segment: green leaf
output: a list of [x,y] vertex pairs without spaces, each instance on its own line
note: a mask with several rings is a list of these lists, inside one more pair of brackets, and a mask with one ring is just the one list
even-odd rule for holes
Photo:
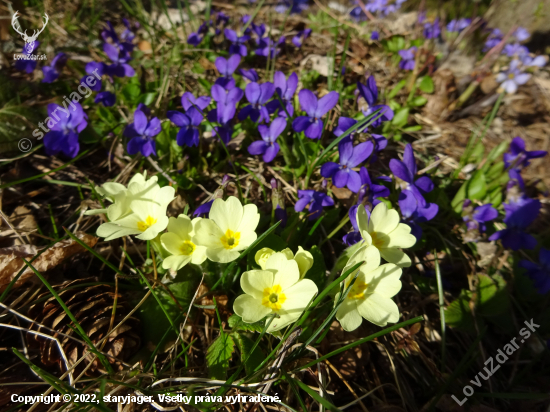
[[462,185],[451,202],[451,206],[456,213],[460,213],[462,212],[464,199],[466,198],[466,189],[468,185],[469,181],[465,181]]
[[227,375],[227,371],[229,367],[229,362],[231,359],[235,344],[231,335],[225,333],[216,339],[215,339],[208,349],[206,356],[206,361],[208,368],[209,378],[216,379],[225,380]]
[[468,198],[472,200],[480,200],[484,198],[487,192],[487,185],[485,176],[481,170],[478,170],[472,177],[469,182],[467,190],[468,194]]
[[494,275],[491,277],[483,274],[479,274],[478,277],[479,280],[477,288],[478,291],[477,295],[478,301],[476,302],[477,310],[476,312],[481,315],[490,317],[499,315],[507,311],[510,305],[509,296],[506,287],[506,281],[499,275]]
[[99,118],[109,125],[110,125],[116,122],[116,120],[114,116],[110,110],[106,108],[102,105],[98,105],[97,113]]
[[408,107],[404,107],[404,108],[399,109],[395,114],[394,118],[392,120],[392,124],[397,127],[402,127],[406,125],[407,123],[409,113],[409,109]]
[[240,333],[233,333],[232,335],[241,353],[241,362],[244,362],[245,368],[246,373],[249,375],[253,373],[255,368],[262,363],[265,358],[265,355],[259,346],[258,346],[252,351],[255,342],[244,334]]
[[417,107],[425,105],[427,102],[428,101],[426,97],[422,96],[416,96],[409,101],[409,105],[415,107]]
[[419,84],[419,88],[422,92],[430,94],[434,92],[434,84],[433,79],[429,76],[424,76],[420,79]]
[[486,176],[489,181],[491,181],[500,177],[504,170],[505,166],[503,161],[499,161],[501,162],[496,163],[490,167],[486,173]]
[[481,141],[476,144],[468,159],[469,164],[470,163],[477,163],[481,161],[483,157],[485,149],[484,145]]
[[414,132],[422,130],[422,126],[420,125],[416,125],[408,127],[402,129],[403,132]]
[[469,304],[471,295],[471,291],[462,290],[460,296],[445,308],[445,321],[447,325],[465,330],[466,331],[474,331],[474,319]]
[[[169,321],[156,300],[151,295],[140,308],[137,314],[141,321],[142,329],[142,333],[146,343],[157,344],[167,330],[171,328]],[[187,311],[200,280],[200,275],[192,270],[188,264],[177,276],[174,283],[170,284],[168,287],[176,299],[183,310]],[[162,288],[157,288],[155,291],[162,304],[172,319],[175,319],[181,310],[168,293]],[[175,338],[175,334],[172,330],[171,335]]]
[[139,98],[138,103],[142,103],[147,106],[151,104],[154,100],[156,93],[149,92],[149,93],[142,94]]
[[247,323],[243,322],[241,317],[233,313],[228,319],[228,324],[233,330],[237,330],[251,332],[257,332],[261,333],[263,330],[265,325],[263,321],[261,321],[254,323]]
[[133,103],[136,99],[137,100],[141,93],[140,87],[138,85],[134,84],[128,84],[124,86],[122,90],[122,94],[127,102]]

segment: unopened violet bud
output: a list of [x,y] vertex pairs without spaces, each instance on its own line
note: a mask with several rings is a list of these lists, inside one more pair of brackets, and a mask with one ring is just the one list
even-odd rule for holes
[[272,189],[276,189],[278,188],[278,184],[275,178],[272,178],[270,182]]
[[222,181],[222,185],[225,186],[231,179],[231,178],[228,174],[224,175]]
[[465,201],[464,199],[463,208],[465,208],[471,205],[471,203],[472,203],[470,199],[466,199]]

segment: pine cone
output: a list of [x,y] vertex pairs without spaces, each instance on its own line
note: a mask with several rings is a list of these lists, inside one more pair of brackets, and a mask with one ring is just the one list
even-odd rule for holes
[[[139,320],[131,317],[120,327],[110,334],[102,350],[97,344],[109,332],[115,295],[114,288],[107,284],[88,286],[80,286],[85,283],[98,282],[97,278],[87,278],[73,281],[69,281],[53,287],[77,320],[97,349],[112,356],[107,358],[115,369],[122,369],[121,361],[125,361],[138,350],[140,345],[139,329]],[[37,322],[54,330],[76,338],[82,340],[79,334],[69,327],[73,325],[69,317],[62,308],[54,296],[32,306],[28,312],[28,316]],[[39,348],[42,364],[46,366],[57,365],[63,373],[67,370],[56,341],[27,332],[27,337],[30,347],[34,346]],[[89,352],[87,346],[37,325],[33,324],[30,328],[55,337],[60,342],[71,366],[85,354]],[[119,294],[113,327],[117,326],[128,313],[129,309]],[[96,358],[86,373],[89,376],[106,371],[100,361]],[[76,369],[81,371],[94,358],[94,354],[89,354],[86,360],[80,363]],[[52,294],[48,292],[38,297],[38,299]]]

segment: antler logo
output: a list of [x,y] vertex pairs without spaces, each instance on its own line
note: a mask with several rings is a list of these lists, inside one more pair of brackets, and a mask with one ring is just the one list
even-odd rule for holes
[[38,36],[45,28],[49,20],[49,18],[47,14],[44,15],[44,21],[42,29],[38,30],[33,30],[33,34],[30,36],[26,34],[27,29],[23,32],[21,27],[18,21],[18,11],[16,11],[12,18],[12,26],[16,32],[20,34],[26,43],[25,48],[27,54],[31,54],[34,49],[35,42]]

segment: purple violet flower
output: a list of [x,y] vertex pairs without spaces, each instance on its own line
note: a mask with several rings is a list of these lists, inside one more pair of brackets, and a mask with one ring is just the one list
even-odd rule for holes
[[415,66],[415,56],[417,51],[417,47],[413,46],[412,48],[406,49],[401,50],[398,52],[401,58],[401,60],[399,63],[399,68],[403,69],[404,70],[413,70]]
[[189,92],[185,92],[181,98],[181,103],[185,111],[189,110],[191,107],[195,107],[200,111],[204,110],[211,102],[211,98],[208,96],[200,96],[196,98],[193,93]]
[[176,137],[177,144],[180,146],[187,146],[191,147],[199,145],[199,127],[203,119],[203,116],[199,110],[194,107],[190,107],[185,114],[178,111],[168,111],[167,116],[174,124],[180,128]]
[[155,117],[148,121],[146,114],[141,109],[136,109],[134,113],[134,122],[126,126],[123,135],[132,139],[127,143],[127,150],[130,155],[133,155],[139,152],[146,158],[152,154],[156,155],[155,140],[152,138],[161,132],[161,124],[159,119]]
[[324,124],[321,118],[333,108],[337,104],[339,97],[338,92],[332,91],[326,95],[319,99],[308,89],[304,89],[299,92],[299,99],[301,108],[306,112],[308,116],[299,116],[293,120],[293,127],[296,132],[300,132],[304,131],[305,136],[312,139],[317,139],[321,137],[323,130]]
[[504,163],[507,169],[511,167],[517,170],[519,170],[529,165],[531,159],[543,157],[549,152],[540,150],[534,151],[527,151],[525,148],[525,142],[522,138],[518,136],[513,139],[510,145],[509,150],[503,156]]
[[529,67],[542,67],[546,65],[547,61],[547,57],[543,55],[540,55],[533,57],[529,55],[526,55],[521,58],[521,60],[524,66]]
[[305,40],[309,37],[312,31],[313,30],[308,28],[308,29],[303,30],[298,32],[292,39],[292,43],[298,48],[300,48]]
[[373,40],[379,40],[380,36],[378,31],[372,31],[370,39]]
[[280,146],[276,141],[278,137],[285,129],[288,121],[282,117],[277,117],[272,122],[269,127],[265,125],[258,126],[258,130],[260,133],[262,140],[253,142],[248,148],[248,152],[252,155],[263,155],[264,162],[269,163],[274,159],[280,150]]
[[[95,71],[100,77],[105,74],[106,66],[103,62],[91,62],[86,64],[85,70],[88,75],[95,75]],[[90,86],[90,90],[99,92],[102,88],[102,80],[97,80],[94,86]],[[80,81],[86,83],[86,78],[89,76],[84,76]]]
[[[348,214],[353,230],[344,235],[342,239],[347,246],[351,246],[357,243],[362,240],[362,237],[358,227],[357,220],[357,210],[360,204],[356,204],[349,209]],[[367,211],[368,215],[370,213]]]
[[531,199],[521,195],[517,202],[504,203],[505,214],[504,222],[508,227],[495,233],[488,238],[492,241],[500,239],[504,247],[515,251],[521,249],[533,249],[537,243],[534,237],[523,231],[535,220],[539,213],[541,206],[539,199]]
[[207,217],[211,209],[214,199],[210,200],[211,201],[206,202],[198,207],[193,214],[193,217]]
[[307,9],[308,7],[308,0],[280,0],[278,4],[275,8],[276,11],[281,14],[285,14],[288,12],[291,14],[298,14]]
[[127,62],[131,60],[130,53],[117,47],[113,45],[108,43],[104,43],[103,47],[104,51],[109,58],[113,63],[113,64],[106,66],[105,73],[111,77],[115,76],[120,77],[132,77],[135,75],[135,71]]
[[521,72],[520,67],[520,60],[512,60],[507,71],[505,72],[500,72],[496,77],[496,82],[501,83],[500,87],[507,93],[510,94],[514,94],[517,90],[518,86],[527,83],[527,82],[531,76],[530,74]]
[[241,121],[249,117],[253,122],[262,121],[269,122],[269,114],[268,109],[264,106],[273,95],[275,91],[275,87],[272,82],[267,82],[260,84],[253,82],[247,85],[245,89],[245,94],[247,99],[250,104],[241,109],[238,115],[238,119]]
[[248,54],[246,45],[244,43],[248,41],[251,38],[248,35],[238,36],[236,32],[228,28],[225,28],[224,32],[226,39],[232,43],[229,48],[229,52],[231,55],[236,54],[244,57]]
[[241,56],[237,54],[233,54],[227,59],[221,56],[216,59],[215,65],[219,72],[221,76],[226,77],[231,77],[236,70],[241,60]]
[[352,192],[357,193],[362,185],[360,174],[351,169],[368,159],[373,150],[373,143],[369,141],[359,144],[354,147],[350,136],[346,136],[339,142],[338,147],[340,158],[339,163],[331,162],[324,163],[321,169],[321,175],[326,178],[332,178],[334,185],[339,188],[347,186]]
[[539,294],[547,294],[550,290],[550,250],[543,248],[541,248],[539,252],[539,264],[536,264],[528,260],[521,260],[518,265],[527,270],[526,274],[533,282],[536,289]]
[[265,105],[270,113],[274,112],[278,109],[280,109],[278,116],[287,117],[287,114],[292,117],[294,115],[293,98],[298,85],[298,76],[294,72],[288,76],[288,81],[282,72],[278,71],[274,75],[274,82],[275,90],[280,99],[285,106],[286,110],[282,108],[279,99],[275,99]]
[[116,95],[108,91],[104,91],[97,94],[94,101],[96,103],[102,103],[105,107],[109,107],[113,106],[116,102]]
[[286,39],[285,36],[281,36],[276,43],[270,37],[261,38],[259,42],[258,47],[255,51],[256,54],[260,56],[268,57],[272,58],[276,56],[280,53],[280,45],[284,43]]
[[308,219],[313,220],[319,217],[323,208],[334,205],[334,200],[325,193],[312,190],[298,190],[298,195],[299,199],[295,205],[295,212],[302,212],[309,204],[309,215]]
[[426,39],[434,39],[439,37],[441,33],[439,18],[437,18],[432,22],[434,23],[425,22],[424,27],[423,34]]
[[56,80],[59,76],[62,69],[65,65],[68,59],[68,57],[65,53],[61,52],[56,55],[49,66],[43,66],[42,69],[44,76],[42,80],[43,83],[51,83]]
[[404,218],[409,220],[405,222],[413,227],[413,223],[431,220],[438,212],[438,204],[429,203],[425,200],[424,195],[432,191],[434,187],[432,180],[426,175],[415,179],[417,168],[412,147],[409,143],[405,148],[403,161],[396,159],[391,159],[389,166],[394,175],[405,182],[405,187],[400,194],[398,201]]
[[521,42],[526,40],[530,37],[530,33],[529,32],[526,28],[522,27],[518,27],[514,33],[515,34],[513,34],[517,41]]
[[239,72],[243,77],[251,81],[252,82],[258,82],[259,80],[259,76],[255,69],[253,69],[253,68],[249,70],[245,69],[240,69]]
[[[386,187],[382,185],[374,183],[365,167],[361,167],[359,173],[361,180],[361,187],[358,193],[358,203],[362,203],[366,200],[367,205],[375,206],[381,201],[377,198],[382,198],[390,196],[390,190]],[[387,182],[391,182],[391,178],[385,176],[381,176],[376,179],[378,180],[382,180]]]
[[[486,231],[486,223],[495,219],[498,217],[498,211],[490,204],[486,204],[484,205],[478,206],[469,213],[463,216],[463,220],[466,224],[468,230],[477,230],[481,233]],[[464,208],[468,208],[471,202],[472,201],[466,200],[464,203]]]
[[[79,147],[78,134],[87,127],[87,116],[84,112],[82,107],[79,103],[71,102],[70,107],[65,109],[56,104],[48,104],[48,118],[45,125],[51,130],[44,135],[44,144],[45,150],[48,155],[56,155],[61,152],[68,157],[73,158],[79,153]],[[57,111],[64,114],[65,116],[58,115]]]
[[463,30],[468,27],[471,23],[471,19],[467,18],[459,18],[461,19],[456,19],[452,20],[447,24],[446,28],[448,32],[459,32]]
[[502,53],[506,55],[511,58],[517,58],[521,59],[528,55],[529,54],[529,50],[524,46],[519,43],[515,43],[513,44],[507,44],[503,49]]
[[366,16],[364,12],[360,6],[356,6],[351,10],[349,14],[351,18],[357,22],[366,20]]
[[374,76],[371,76],[367,79],[366,86],[359,82],[357,82],[358,91],[368,105],[368,108],[362,110],[365,117],[367,117],[375,113],[374,118],[378,117],[371,125],[376,128],[383,122],[391,120],[395,114],[388,105],[375,105],[378,97],[378,92],[376,82]]
[[[16,60],[14,65],[17,70],[25,72],[29,74],[33,72],[37,65],[37,60]],[[28,49],[27,44],[23,47],[22,54],[28,56],[35,52],[38,47],[40,43],[39,41],[35,41],[32,46],[30,50]]]
[[502,40],[503,36],[502,32],[498,29],[492,29],[485,43],[483,50],[485,52],[493,48],[499,44]]

